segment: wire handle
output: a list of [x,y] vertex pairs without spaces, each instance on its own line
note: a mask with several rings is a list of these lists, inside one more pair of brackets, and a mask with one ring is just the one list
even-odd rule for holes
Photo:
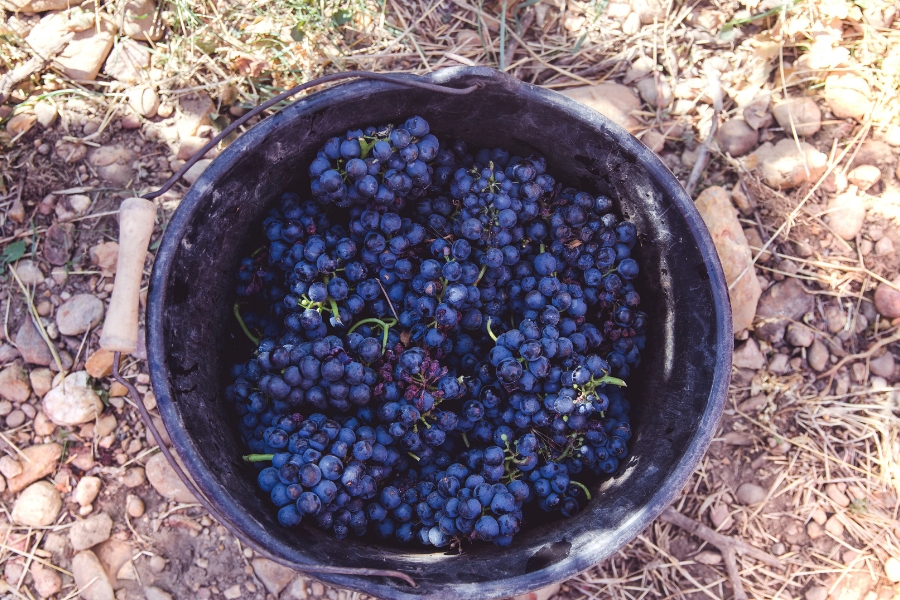
[[[461,89],[448,87],[402,76],[361,71],[331,74],[294,87],[274,97],[253,109],[232,123],[211,140],[189,160],[160,189],[140,197],[123,200],[120,210],[119,259],[113,295],[101,338],[101,347],[114,352],[112,377],[128,389],[129,393],[160,450],[179,478],[202,506],[220,523],[228,527],[228,520],[204,495],[180,466],[164,442],[138,392],[119,372],[121,353],[133,352],[137,344],[138,326],[138,297],[144,260],[152,231],[157,207],[151,200],[165,193],[202,157],[223,139],[250,119],[279,102],[309,88],[346,79],[365,79],[382,81],[454,95],[468,94],[479,88],[478,84]],[[399,579],[414,587],[418,586],[408,574],[393,570],[336,567],[320,565],[303,565],[301,570],[310,573],[362,576],[379,576]],[[294,570],[296,565],[268,551],[246,537],[242,532],[231,530],[231,533],[262,556]]]
[[119,213],[119,247],[115,281],[109,308],[107,312],[100,340],[100,347],[109,351],[131,353],[136,349],[138,336],[139,302],[139,293],[144,264],[155,221],[156,207],[154,202],[140,198],[128,198],[121,203]]

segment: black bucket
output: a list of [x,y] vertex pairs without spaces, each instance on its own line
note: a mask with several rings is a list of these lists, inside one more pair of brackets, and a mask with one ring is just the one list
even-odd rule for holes
[[[520,594],[569,578],[610,556],[642,531],[676,497],[713,437],[727,392],[733,347],[731,312],[723,273],[709,234],[690,198],[656,155],[609,119],[555,92],[526,84],[487,68],[451,68],[421,79],[458,88],[480,83],[480,89],[462,97],[385,82],[357,80],[303,98],[252,128],[215,159],[189,191],[166,229],[152,273],[147,323],[150,372],[160,412],[174,445],[200,489],[227,519],[223,524],[302,571],[305,565],[334,565],[399,570],[412,576],[419,585],[414,589],[395,579],[319,574],[321,580],[383,598],[489,599]],[[267,209],[287,190],[309,190],[306,168],[326,139],[352,128],[404,120],[415,113],[426,118],[437,136],[460,137],[475,147],[503,147],[521,155],[542,153],[556,179],[586,191],[611,195],[622,214],[637,225],[639,240],[635,255],[642,270],[636,285],[651,323],[641,365],[626,393],[633,406],[630,454],[612,477],[592,489],[593,498],[575,518],[529,523],[508,549],[476,544],[455,555],[380,545],[368,539],[337,540],[313,527],[282,528],[266,495],[256,487],[255,470],[240,459],[244,453],[223,401],[224,378],[235,348],[245,345],[232,316],[236,266]]]

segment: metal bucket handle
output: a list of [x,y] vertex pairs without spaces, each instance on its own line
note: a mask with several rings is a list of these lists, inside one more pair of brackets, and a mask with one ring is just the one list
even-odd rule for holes
[[[179,478],[201,504],[219,523],[226,524],[227,520],[205,497],[181,467],[164,442],[138,392],[130,382],[123,378],[119,370],[121,352],[132,353],[137,347],[140,281],[144,262],[155,220],[156,204],[150,201],[168,191],[199,160],[222,140],[250,119],[279,102],[309,88],[345,79],[365,79],[382,81],[454,95],[466,95],[482,86],[476,84],[466,88],[452,88],[402,76],[361,71],[330,74],[287,90],[256,107],[232,123],[211,140],[190,159],[160,189],[142,196],[124,200],[120,208],[120,223],[118,265],[113,293],[100,341],[101,348],[114,352],[112,377],[127,388],[140,413],[145,425],[153,436],[160,450]],[[380,576],[400,579],[414,587],[418,586],[408,574],[393,570],[336,567],[319,565],[304,565],[303,572],[363,576]],[[241,532],[231,532],[263,557],[293,569],[292,563],[275,555],[248,539]]]

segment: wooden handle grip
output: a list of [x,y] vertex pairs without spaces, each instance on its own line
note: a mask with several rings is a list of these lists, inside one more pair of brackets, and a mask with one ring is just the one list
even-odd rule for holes
[[103,349],[114,352],[131,353],[137,348],[139,308],[139,295],[144,263],[155,221],[156,206],[153,202],[140,198],[127,198],[121,204],[119,214],[119,247],[117,268],[113,292],[100,340],[100,344]]

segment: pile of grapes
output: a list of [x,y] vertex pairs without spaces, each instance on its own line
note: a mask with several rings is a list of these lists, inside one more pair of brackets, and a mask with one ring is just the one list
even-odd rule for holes
[[639,267],[630,254],[636,242],[636,226],[613,215],[611,199],[563,187],[549,174],[543,157],[521,158],[497,147],[471,154],[463,141],[438,141],[422,117],[412,117],[401,126],[371,127],[328,140],[310,166],[311,193],[286,193],[262,224],[269,242],[240,263],[235,316],[256,347],[254,358],[233,367],[226,394],[239,420],[238,428],[258,471],[258,485],[270,496],[280,523],[288,527],[311,521],[339,538],[370,533],[382,538],[441,547],[477,539],[506,547],[527,521],[543,511],[572,517],[591,496],[586,486],[615,471],[628,452],[629,406],[621,390],[645,343],[647,316],[638,310],[640,299],[632,284]]

